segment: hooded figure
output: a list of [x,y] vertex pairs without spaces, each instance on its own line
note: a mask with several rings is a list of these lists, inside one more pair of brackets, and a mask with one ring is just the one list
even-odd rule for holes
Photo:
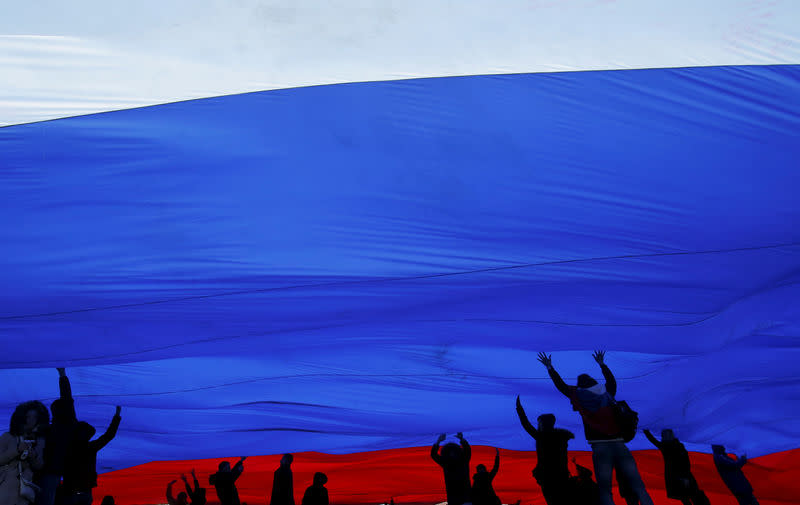
[[443,469],[448,505],[461,505],[472,502],[469,469],[469,464],[471,457],[471,448],[460,432],[456,435],[461,444],[449,443],[442,447],[440,455],[439,450],[439,445],[447,437],[442,433],[431,449],[431,458]]
[[314,476],[312,485],[307,488],[304,494],[301,504],[304,505],[329,505],[328,491],[324,486],[328,480],[326,475],[321,472],[316,472]]
[[724,446],[720,445],[712,445],[713,456],[715,465],[721,478],[728,488],[736,498],[740,505],[759,505],[753,494],[753,489],[747,478],[743,473],[742,468],[747,462],[747,458],[744,454],[736,460],[727,455]]
[[273,478],[273,484],[271,496],[270,505],[295,505],[293,490],[293,476],[291,466],[293,459],[293,455],[288,453],[283,455],[280,461],[280,466],[275,470]]
[[501,501],[493,489],[493,480],[496,476],[498,472],[500,458],[498,449],[496,449],[495,459],[491,471],[488,471],[484,464],[477,465],[476,472],[473,476],[472,495],[473,505],[501,505]]
[[646,490],[633,457],[625,444],[622,435],[622,429],[617,421],[614,407],[617,384],[613,375],[604,362],[604,351],[596,351],[592,356],[600,366],[606,383],[600,384],[588,374],[582,374],[578,377],[577,386],[568,386],[553,367],[551,357],[543,353],[539,353],[539,360],[546,368],[557,389],[571,401],[574,410],[579,412],[583,422],[585,435],[592,448],[594,471],[600,491],[601,505],[614,505],[612,490],[613,473],[616,469],[618,480],[624,479],[631,492],[641,505],[653,505],[653,501]]

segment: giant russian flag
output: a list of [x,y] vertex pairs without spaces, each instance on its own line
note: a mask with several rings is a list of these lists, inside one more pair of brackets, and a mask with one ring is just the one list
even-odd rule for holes
[[[56,366],[68,367],[79,417],[103,430],[117,404],[124,407],[119,436],[99,454],[100,488],[122,504],[163,502],[166,483],[196,465],[204,479],[220,459],[251,454],[242,486],[252,505],[268,496],[277,453],[296,452],[298,499],[317,467],[326,469],[334,503],[429,502],[445,500],[441,474],[425,453],[438,434],[462,431],[477,449],[475,463],[491,463],[490,445],[504,450],[497,490],[504,500],[543,503],[531,475],[533,443],[516,420],[514,397],[520,393],[531,416],[548,411],[578,436],[570,447],[588,465],[579,417],[553,386],[535,354],[546,350],[570,383],[582,371],[600,376],[590,351],[604,348],[622,398],[638,410],[643,428],[672,428],[691,451],[701,483],[721,503],[732,503],[709,460],[711,442],[756,459],[746,468],[763,503],[792,503],[798,494],[800,259],[800,4],[792,1],[590,1],[216,2],[208,0],[115,4],[85,0],[9,4],[0,18],[0,181],[0,419],[8,419],[17,402],[58,396]],[[635,453],[658,502],[665,503],[658,453]],[[639,435],[630,448],[653,449]]]

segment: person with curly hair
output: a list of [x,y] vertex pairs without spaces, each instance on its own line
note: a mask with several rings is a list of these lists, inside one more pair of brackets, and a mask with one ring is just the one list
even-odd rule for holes
[[9,431],[0,436],[0,502],[4,505],[29,505],[35,501],[35,497],[38,487],[33,483],[34,473],[42,468],[43,460],[44,439],[40,431],[49,424],[49,414],[47,408],[40,401],[30,401],[18,405],[11,417]]

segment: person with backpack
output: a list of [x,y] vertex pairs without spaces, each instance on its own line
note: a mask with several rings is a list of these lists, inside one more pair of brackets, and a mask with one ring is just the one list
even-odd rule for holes
[[588,374],[579,375],[576,387],[567,385],[553,367],[552,357],[544,353],[539,353],[538,359],[546,368],[557,389],[571,401],[574,410],[578,411],[581,416],[587,441],[591,445],[594,470],[600,490],[601,505],[614,505],[612,490],[612,482],[614,470],[623,477],[638,498],[641,505],[653,505],[653,501],[647,492],[638,470],[635,460],[625,444],[629,437],[630,425],[636,425],[636,416],[626,405],[618,406],[615,398],[617,387],[616,380],[604,361],[605,351],[596,351],[592,356],[600,366],[606,383],[600,384]]

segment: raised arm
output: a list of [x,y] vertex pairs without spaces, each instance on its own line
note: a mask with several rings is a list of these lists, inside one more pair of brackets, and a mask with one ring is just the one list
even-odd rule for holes
[[121,420],[121,407],[117,406],[115,414],[112,419],[112,421],[105,433],[89,443],[90,448],[95,451],[99,451],[109,443],[116,436]]
[[529,435],[535,439],[537,439],[538,433],[537,429],[531,424],[521,404],[520,398],[518,394],[516,401],[516,411],[522,426]]
[[[735,460],[726,454],[722,453],[714,453],[714,462],[722,466],[729,467],[735,467],[740,468],[743,464],[740,459],[739,461]],[[745,460],[746,463],[746,457]]]
[[649,441],[657,448],[660,450],[662,448],[662,444],[661,443],[648,429],[644,429],[643,432],[646,436]]
[[569,387],[555,370],[552,364],[552,356],[541,352],[538,355],[538,360],[546,367],[551,378],[557,389],[566,396],[569,397],[571,392]]
[[243,463],[246,459],[246,457],[241,457],[239,461],[235,464],[233,468],[232,467],[233,480],[236,481],[243,472]]
[[471,447],[463,436],[463,435],[460,431],[457,435],[457,438],[459,438],[461,447],[463,451],[466,461],[469,462],[471,458]]
[[194,495],[194,492],[185,474],[181,474],[181,478],[183,482],[187,493],[190,497]]
[[57,368],[59,375],[59,388],[60,398],[67,406],[69,419],[67,421],[74,421],[77,419],[72,394],[70,382],[65,372],[65,368]]
[[489,474],[489,480],[493,480],[497,474],[499,469],[500,459],[499,449],[497,447],[493,466]]
[[605,387],[607,392],[613,397],[616,395],[617,389],[617,384],[615,379],[609,368],[605,365],[604,361],[605,351],[596,351],[593,355],[593,357],[600,366],[602,371],[603,376],[606,382]]
[[442,433],[438,438],[431,448],[431,457],[437,464],[441,465],[441,458],[439,452],[440,443],[445,440],[446,434]]
[[191,474],[193,478],[194,486],[194,493],[198,492],[200,488],[199,482],[198,480],[194,469],[191,469]]
[[166,496],[168,504],[171,505],[176,505],[176,501],[173,495],[173,486],[176,482],[176,480],[172,480],[174,481],[169,482],[167,486],[166,492]]

